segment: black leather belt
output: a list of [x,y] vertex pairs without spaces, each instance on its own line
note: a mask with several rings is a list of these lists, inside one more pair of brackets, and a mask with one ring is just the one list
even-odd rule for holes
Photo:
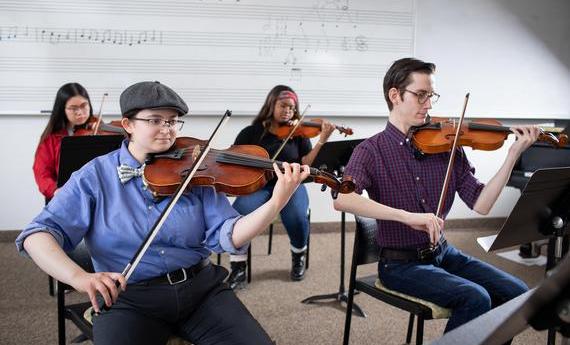
[[211,264],[209,258],[207,258],[202,260],[198,263],[188,268],[181,268],[177,270],[173,271],[162,276],[139,282],[142,284],[152,285],[161,284],[166,284],[175,285],[186,281],[190,278],[192,278],[198,275],[198,273]]
[[447,244],[447,240],[443,237],[437,245],[425,248],[409,249],[400,249],[390,248],[384,247],[380,248],[379,254],[380,260],[384,262],[387,261],[415,261],[426,262],[432,260],[442,252],[446,248]]

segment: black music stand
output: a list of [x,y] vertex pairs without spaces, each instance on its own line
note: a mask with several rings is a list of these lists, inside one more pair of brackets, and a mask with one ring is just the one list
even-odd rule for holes
[[[350,140],[325,143],[319,152],[312,165],[312,166],[321,170],[329,172],[341,177],[355,147],[365,139],[357,139],[355,140]],[[303,300],[302,303],[309,304],[317,301],[331,299],[341,302],[347,303],[348,297],[344,282],[345,266],[345,237],[346,233],[345,224],[345,212],[341,212],[341,233],[340,256],[340,283],[338,292],[327,294],[311,296]],[[366,317],[366,313],[355,303],[353,305],[353,311],[357,316]]]
[[70,136],[62,138],[60,154],[59,170],[57,182],[57,186],[61,188],[70,177],[72,173],[78,170],[89,161],[97,157],[117,149],[121,147],[121,144],[125,137],[121,135],[98,135],[94,136]]
[[[522,193],[520,198],[489,249],[495,250],[549,238],[546,270],[553,268],[564,256],[568,249],[568,245],[565,239],[568,229],[570,218],[570,167],[542,169],[535,171]],[[552,328],[548,330],[548,345],[555,344],[555,332]],[[569,322],[570,320],[570,308],[569,311]]]

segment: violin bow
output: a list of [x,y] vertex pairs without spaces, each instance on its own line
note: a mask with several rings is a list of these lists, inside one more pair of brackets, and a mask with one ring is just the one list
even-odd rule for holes
[[281,145],[271,159],[273,162],[282,150],[287,142],[291,137],[292,135],[302,122],[304,118],[307,111],[311,106],[309,103],[305,108],[301,115],[301,116],[297,121],[288,135],[283,141]]
[[[167,218],[182,195],[190,183],[191,180],[198,170],[210,150],[212,143],[219,132],[219,129],[228,121],[231,116],[231,111],[227,109],[222,118],[199,154],[194,162],[189,174],[185,178],[171,198],[168,204],[162,212],[136,252],[121,274],[128,280],[132,274],[152,242],[162,227]],[[107,308],[104,303],[99,307]],[[116,282],[117,287],[120,285]]]
[[436,216],[439,217],[443,208],[445,199],[447,192],[449,181],[451,175],[451,171],[454,162],[456,150],[456,146],[458,142],[460,134],[461,126],[463,122],[464,117],[470,94],[466,93],[462,113],[459,120],[456,131],[449,160],[447,169],[442,190],[438,204],[438,207],[436,212]]
[[93,135],[97,135],[102,119],[102,109],[105,99],[108,95],[108,93],[104,93],[102,97],[98,114],[98,119],[94,127],[93,134]]

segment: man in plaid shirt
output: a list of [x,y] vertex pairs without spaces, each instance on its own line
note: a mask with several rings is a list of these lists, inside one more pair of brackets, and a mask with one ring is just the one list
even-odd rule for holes
[[[387,127],[383,130],[357,146],[343,175],[353,177],[356,184],[356,192],[349,194],[341,194],[334,203],[335,209],[377,219],[378,231],[378,243],[381,248],[378,270],[381,282],[388,288],[432,302],[443,307],[452,309],[452,315],[444,331],[449,331],[525,292],[528,288],[521,280],[473,257],[464,254],[447,242],[442,231],[445,218],[451,207],[456,193],[472,209],[480,214],[488,214],[508,179],[515,162],[523,151],[536,141],[540,130],[534,127],[515,127],[511,129],[516,136],[516,141],[510,148],[505,161],[495,175],[486,185],[475,179],[474,170],[462,149],[458,147],[444,204],[440,217],[435,216],[450,153],[424,155],[412,146],[408,133],[411,127],[424,124],[428,118],[428,111],[439,96],[434,90],[433,76],[436,65],[411,58],[397,60],[387,71],[383,84],[384,94],[390,112]],[[370,199],[360,195],[366,189]]]

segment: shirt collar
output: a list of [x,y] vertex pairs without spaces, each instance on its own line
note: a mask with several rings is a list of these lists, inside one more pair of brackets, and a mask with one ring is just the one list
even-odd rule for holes
[[138,168],[143,165],[137,161],[128,150],[128,139],[124,139],[122,143],[119,153],[119,165],[121,164],[125,164],[133,168]]
[[403,133],[394,125],[389,121],[387,121],[387,123],[386,127],[384,131],[387,137],[396,142],[399,144],[402,143],[406,143],[406,135]]

